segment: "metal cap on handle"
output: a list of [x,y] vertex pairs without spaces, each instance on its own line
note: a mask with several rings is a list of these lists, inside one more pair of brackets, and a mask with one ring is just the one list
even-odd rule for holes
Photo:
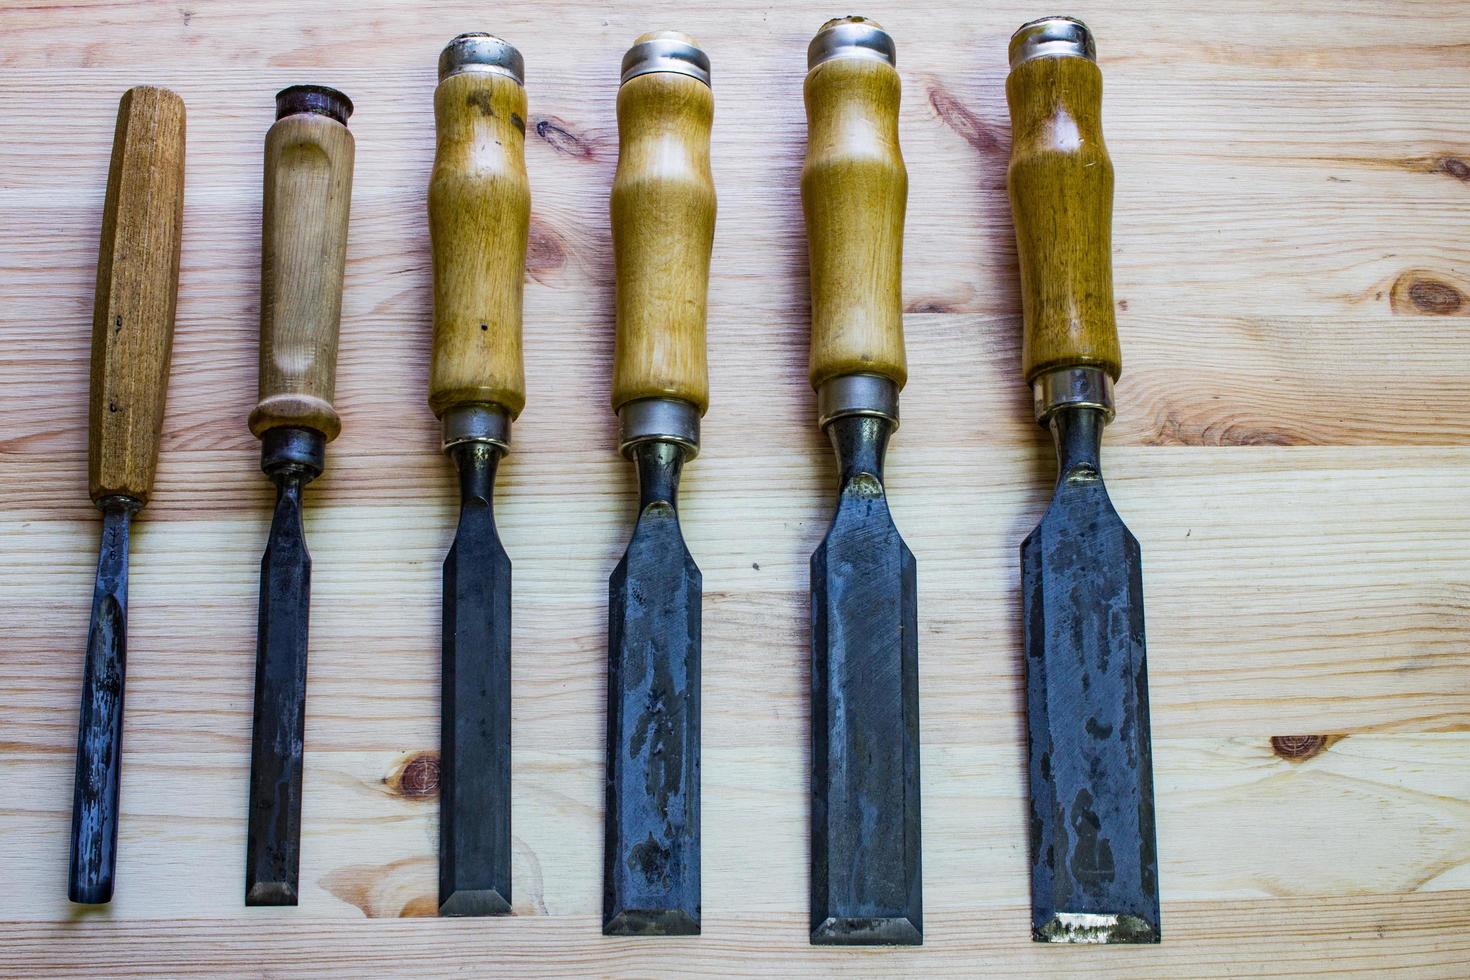
[[808,45],[808,70],[814,69],[820,64],[836,58],[856,57],[878,60],[896,67],[896,47],[892,38],[877,22],[858,16],[847,16],[826,21]]
[[524,62],[521,53],[512,45],[497,36],[486,33],[463,33],[451,40],[441,52],[438,62],[438,77],[441,82],[454,75],[464,72],[488,72],[504,75],[512,79],[518,84],[524,85]]
[[1096,61],[1093,36],[1085,24],[1074,18],[1062,16],[1038,18],[1023,25],[1013,34],[1009,44],[1009,66],[1013,70],[1028,61],[1045,57],[1081,57],[1091,61]]
[[331,118],[345,126],[354,110],[353,103],[345,94],[331,87],[309,84],[291,85],[276,94],[276,121],[294,115],[305,113],[321,115]]
[[691,35],[675,31],[648,32],[638,37],[622,59],[620,85],[639,75],[663,72],[683,74],[694,78],[706,85],[710,85],[710,60]]

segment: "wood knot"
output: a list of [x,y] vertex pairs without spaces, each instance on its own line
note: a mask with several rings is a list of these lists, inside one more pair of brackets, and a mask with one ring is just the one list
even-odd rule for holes
[[1300,762],[1319,754],[1329,743],[1328,737],[1323,735],[1289,735],[1287,736],[1273,736],[1270,740],[1273,752],[1280,758],[1293,762]]
[[527,275],[532,279],[544,284],[547,276],[559,271],[567,262],[567,250],[562,238],[559,234],[542,220],[533,216],[529,231],[526,264]]
[[438,752],[425,751],[409,756],[384,781],[394,794],[412,800],[425,800],[437,796],[439,790],[441,761]]
[[579,159],[590,160],[596,156],[596,147],[592,141],[576,134],[562,120],[548,116],[535,121],[535,133],[551,146],[556,152]]
[[1396,313],[1439,315],[1455,315],[1470,312],[1470,301],[1459,287],[1425,270],[1407,270],[1395,280],[1390,292],[1391,309]]
[[1437,161],[1436,170],[1463,182],[1470,182],[1470,164],[1463,160],[1452,156],[1446,156]]
[[996,129],[988,125],[972,110],[937,83],[931,83],[928,88],[928,99],[931,107],[942,122],[960,136],[978,152],[987,155],[1003,155],[1009,152],[1007,141],[997,134]]

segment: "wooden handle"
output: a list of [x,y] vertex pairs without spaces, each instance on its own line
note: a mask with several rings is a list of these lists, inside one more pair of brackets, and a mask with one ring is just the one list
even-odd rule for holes
[[522,350],[522,297],[530,211],[530,188],[524,161],[526,95],[522,85],[503,73],[469,70],[443,79],[435,93],[437,149],[429,190],[429,213],[434,275],[434,337],[429,404],[438,417],[454,406],[487,402],[503,407],[514,419],[524,406],[525,390]]
[[259,401],[248,422],[257,438],[273,427],[289,426],[319,430],[329,442],[340,433],[340,420],[333,406],[335,374],[355,144],[345,123],[320,112],[301,111],[282,116],[268,131],[265,146],[259,378]]
[[662,71],[634,76],[621,86],[616,103],[621,147],[610,200],[616,277],[616,347],[613,380],[614,410],[633,400],[652,397],[679,399],[693,403],[702,414],[707,409],[706,312],[709,269],[716,213],[716,196],[709,162],[713,101],[710,86],[686,74]]
[[1012,149],[1007,177],[1017,242],[1024,323],[1023,368],[1028,382],[1053,369],[1086,366],[1100,367],[1115,379],[1121,375],[1121,358],[1114,316],[1111,262],[1111,218],[1114,175],[1101,133],[1100,117],[1102,77],[1096,64],[1085,56],[1042,56],[1023,61],[1010,72],[1006,87],[1012,125]]
[[166,89],[142,86],[127,90],[120,102],[105,200],[95,293],[91,370],[89,462],[90,495],[94,501],[117,494],[147,503],[155,474],[163,418],[176,309],[183,211],[185,144],[185,105],[178,95]]
[[898,140],[899,76],[892,64],[869,57],[847,56],[821,62],[808,73],[804,86],[809,138],[801,182],[809,256],[812,312],[809,375],[813,388],[834,377],[858,373],[882,375],[902,387],[907,379],[901,299],[902,250],[908,179]]

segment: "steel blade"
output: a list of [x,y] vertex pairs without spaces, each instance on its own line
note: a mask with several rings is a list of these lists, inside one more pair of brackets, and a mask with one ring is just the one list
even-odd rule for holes
[[444,916],[507,915],[511,910],[511,565],[496,532],[491,497],[500,449],[486,443],[465,443],[454,449],[461,476],[461,509],[456,536],[443,567],[443,606],[439,913]]
[[1062,472],[1050,508],[1021,548],[1031,803],[1033,937],[1039,941],[1075,943],[1158,943],[1160,927],[1140,546],[1114,509],[1102,480],[1099,457],[1102,422],[1099,412],[1083,409],[1060,413],[1055,422]]
[[882,460],[891,422],[875,417],[851,416],[835,419],[828,428],[843,470],[837,508],[829,533],[812,557],[812,731],[813,735],[811,939],[813,944],[916,945],[922,942],[921,848],[916,563],[891,518],[882,483]]
[[642,492],[639,518],[626,553],[610,578],[607,774],[604,906],[605,935],[698,935],[701,919],[700,817],[700,661],[702,577],[683,541],[674,498],[684,449],[668,442],[650,442],[636,448]]

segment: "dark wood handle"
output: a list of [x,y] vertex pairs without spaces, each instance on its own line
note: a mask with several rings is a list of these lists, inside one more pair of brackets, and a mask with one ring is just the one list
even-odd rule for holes
[[428,192],[434,278],[434,334],[429,403],[437,416],[456,406],[480,402],[499,405],[515,417],[524,406],[525,389],[522,347],[522,301],[529,226],[530,190],[524,158],[527,99],[523,86],[505,74],[471,70],[444,78],[435,92],[437,150]]
[[1116,379],[1121,373],[1121,359],[1114,314],[1111,262],[1111,218],[1114,180],[1112,165],[1103,141],[1100,120],[1102,76],[1089,56],[1043,56],[1024,61],[1010,72],[1006,87],[1012,125],[1012,148],[1008,176],[1019,263],[1024,322],[1023,367],[1027,382],[1050,370],[1094,365]]
[[620,87],[616,104],[621,147],[611,195],[611,214],[616,274],[616,339],[612,406],[617,410],[630,401],[650,397],[680,399],[694,404],[702,414],[707,407],[706,314],[709,271],[716,215],[716,197],[709,159],[714,100],[709,85],[687,74],[658,72],[632,77]]
[[265,143],[259,380],[259,401],[248,422],[257,438],[273,427],[288,426],[319,430],[329,442],[340,433],[340,420],[333,406],[336,364],[354,157],[354,140],[345,123],[320,112],[300,111],[279,119],[269,130]]
[[146,504],[153,485],[163,419],[176,308],[183,212],[185,144],[185,106],[180,96],[166,89],[142,86],[127,90],[120,102],[106,193],[95,292],[91,371],[89,481],[93,501],[120,494]]
[[808,142],[801,183],[809,257],[812,315],[810,345],[809,378],[814,388],[834,377],[857,373],[878,374],[903,387],[907,378],[901,300],[902,254],[908,179],[898,140],[900,77],[893,66],[884,61],[856,56],[835,58],[817,65],[807,76],[804,89],[808,124]]

